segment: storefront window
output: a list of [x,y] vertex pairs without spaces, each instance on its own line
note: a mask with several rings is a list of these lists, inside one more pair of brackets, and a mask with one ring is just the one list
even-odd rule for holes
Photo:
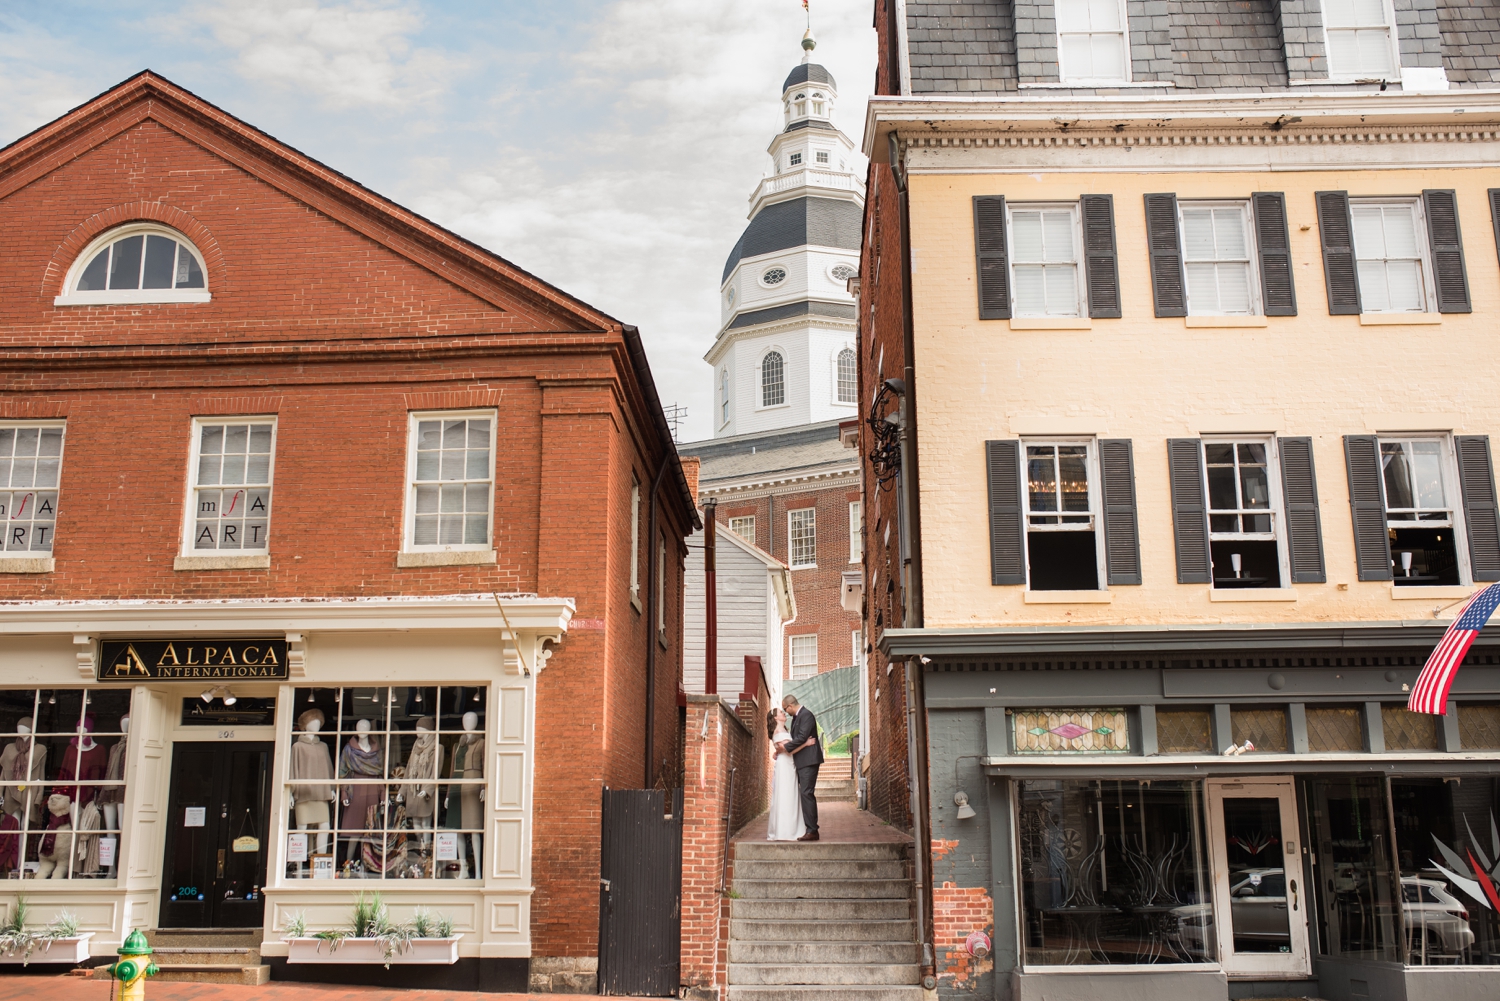
[[1034,966],[1106,964],[1166,964],[1211,961],[1215,955],[1209,875],[1204,852],[1200,785],[1186,781],[1022,780],[1018,800],[1023,891],[1025,963]]
[[375,688],[298,688],[286,793],[290,802],[286,876],[291,879],[316,878],[408,879],[413,878],[478,879],[482,873],[485,784],[486,689],[470,687],[383,687]]
[[114,879],[125,792],[124,781],[131,692],[127,689],[0,690],[0,879]]
[[1323,954],[1399,962],[1402,938],[1397,932],[1397,909],[1390,843],[1390,824],[1384,779],[1378,776],[1340,776],[1308,779],[1305,784],[1313,871],[1318,895],[1318,924]]
[[1410,965],[1471,965],[1500,963],[1500,899],[1496,899],[1500,878],[1500,812],[1497,808],[1497,780],[1487,778],[1439,779],[1391,779],[1391,789],[1401,883],[1407,957]]

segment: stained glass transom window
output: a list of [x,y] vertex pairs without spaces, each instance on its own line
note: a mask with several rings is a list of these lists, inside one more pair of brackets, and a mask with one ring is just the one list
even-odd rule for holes
[[1127,714],[1121,709],[1102,710],[1029,710],[1013,712],[1014,745],[1016,754],[1097,753],[1128,753],[1130,746]]

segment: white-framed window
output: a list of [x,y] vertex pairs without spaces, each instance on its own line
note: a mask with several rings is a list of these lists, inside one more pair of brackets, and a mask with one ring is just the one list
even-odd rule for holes
[[1397,75],[1398,58],[1394,44],[1393,11],[1387,0],[1323,0],[1323,10],[1327,49],[1329,78],[1350,80],[1365,79],[1391,79]]
[[1283,540],[1284,530],[1275,439],[1270,436],[1251,438],[1207,438],[1203,440],[1213,586],[1217,588],[1279,588],[1288,577]]
[[1351,199],[1350,208],[1362,312],[1368,313],[1436,311],[1425,236],[1425,223],[1420,198]]
[[854,563],[859,562],[862,556],[862,536],[863,518],[861,501],[853,501],[848,504],[849,514],[849,562]]
[[788,277],[788,273],[785,267],[779,265],[767,269],[761,277],[761,281],[764,286],[771,287],[778,285],[785,281]]
[[173,229],[154,223],[133,223],[110,230],[91,241],[75,261],[65,277],[62,293],[53,300],[58,306],[118,303],[193,303],[210,301],[202,255],[185,235]]
[[728,423],[730,419],[730,382],[728,368],[721,370],[720,380],[721,414],[721,426]]
[[820,116],[825,114],[824,94],[816,91],[813,95],[813,114]]
[[805,508],[788,511],[788,540],[789,564],[791,568],[807,568],[816,566],[816,508]]
[[408,485],[405,541],[407,551],[478,551],[492,548],[491,523],[493,510],[495,410],[411,414],[408,456]]
[[192,471],[181,552],[186,555],[232,552],[264,553],[268,551],[271,514],[276,418],[272,416],[195,418],[192,425],[191,466]]
[[818,674],[818,638],[816,634],[790,636],[790,680],[800,680],[813,677]]
[[796,152],[789,155],[789,165],[794,167],[802,164],[802,153]]
[[0,528],[5,536],[0,542],[0,558],[38,558],[38,554],[51,554],[54,542],[65,426],[63,421],[0,422]]
[[1129,82],[1130,70],[1126,28],[1127,22],[1124,0],[1058,0],[1055,8],[1060,76],[1064,82]]
[[640,610],[640,535],[641,491],[639,479],[633,475],[630,496],[631,547],[630,576],[630,594],[632,603]]
[[794,98],[794,113],[796,117],[804,117],[807,112],[806,93],[797,93]]
[[658,539],[656,586],[657,628],[659,633],[664,639],[667,619],[666,610],[666,593],[665,589],[666,575],[666,556],[667,552],[665,539],[664,535]]
[[1471,582],[1467,546],[1459,543],[1466,537],[1453,444],[1448,435],[1382,435],[1378,437],[1382,470],[1382,486],[1395,584],[1400,585],[1462,585]]
[[756,519],[754,515],[731,517],[728,521],[729,530],[753,545],[756,541]]
[[786,404],[785,381],[785,367],[783,355],[778,351],[773,350],[766,353],[762,358],[760,367],[761,385],[761,407],[780,406]]
[[829,164],[829,153],[826,151],[817,151],[815,155],[816,162],[819,164]]
[[857,404],[857,363],[854,351],[850,348],[841,349],[836,358],[836,371],[837,401],[842,404]]
[[1082,316],[1086,311],[1080,274],[1078,249],[1081,244],[1077,203],[1041,205],[1021,203],[1007,204],[1010,220],[1013,315],[1020,317],[1060,316]]
[[1256,315],[1260,309],[1254,262],[1252,227],[1248,201],[1216,202],[1179,201],[1188,312],[1192,315]]
[[1097,590],[1103,588],[1103,549],[1099,539],[1097,460],[1093,439],[1083,440],[1027,440],[1023,442],[1027,485],[1024,494],[1027,534],[1028,588],[1032,590]]
[[859,665],[863,663],[863,633],[862,629],[856,629],[851,632],[851,665]]

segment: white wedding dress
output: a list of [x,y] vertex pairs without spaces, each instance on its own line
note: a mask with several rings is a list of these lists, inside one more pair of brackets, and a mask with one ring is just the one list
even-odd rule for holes
[[[783,754],[776,757],[773,767],[772,788],[767,839],[775,841],[795,841],[807,832],[802,814],[799,789],[795,765],[792,756]],[[790,744],[790,735],[784,727],[778,727],[772,737],[772,743],[784,746]]]

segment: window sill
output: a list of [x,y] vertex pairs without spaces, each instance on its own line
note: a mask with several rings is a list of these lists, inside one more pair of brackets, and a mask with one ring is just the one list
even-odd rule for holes
[[1361,325],[1437,325],[1442,323],[1442,314],[1433,312],[1413,312],[1409,313],[1359,313],[1359,321]]
[[643,614],[643,607],[639,598],[636,594],[632,593],[630,600],[631,605],[637,614]]
[[1405,586],[1392,584],[1390,588],[1392,600],[1457,599],[1466,598],[1475,593],[1477,588],[1485,585],[1453,586]]
[[0,557],[0,573],[26,574],[55,572],[55,559],[50,557]]
[[477,551],[466,551],[402,552],[397,555],[397,568],[469,565],[492,565],[497,563],[497,554],[494,549]]
[[1113,593],[1106,590],[1077,590],[1031,591],[1024,592],[1024,603],[1029,604],[1105,604],[1112,603]]
[[1184,318],[1185,326],[1189,328],[1263,328],[1269,325],[1267,317],[1263,316],[1210,315],[1191,315]]
[[1092,329],[1092,322],[1090,317],[1020,317],[1009,319],[1009,325],[1011,330],[1087,330]]
[[173,570],[178,571],[248,569],[268,569],[270,565],[270,554],[240,555],[199,555],[179,556],[174,559]]
[[810,570],[817,569],[819,565],[815,564],[806,564],[789,566],[789,569],[793,571],[804,570]]
[[207,290],[135,290],[131,291],[121,290],[117,291],[79,292],[54,297],[54,306],[75,306],[125,304],[130,305],[145,304],[206,303],[212,300]]
[[1296,601],[1299,593],[1293,588],[1266,588],[1220,589],[1209,588],[1209,597],[1212,602],[1261,602]]

